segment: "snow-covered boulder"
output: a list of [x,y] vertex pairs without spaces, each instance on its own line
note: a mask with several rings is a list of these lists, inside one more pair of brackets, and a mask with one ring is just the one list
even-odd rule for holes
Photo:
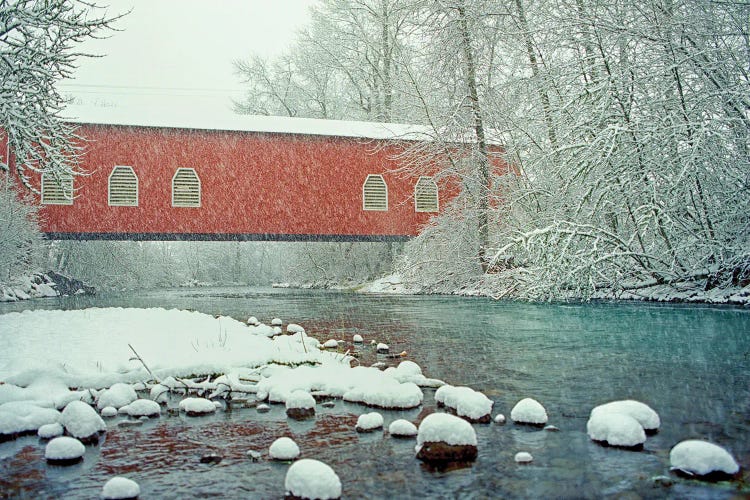
[[640,423],[634,418],[626,414],[610,412],[597,412],[592,413],[587,423],[587,432],[590,438],[594,441],[611,446],[635,449],[641,448],[646,440],[646,435],[644,430]]
[[294,498],[327,500],[340,498],[342,493],[342,487],[340,479],[330,466],[322,462],[311,459],[303,459],[296,462],[289,467],[285,479],[285,485],[286,495]]
[[271,326],[282,326],[282,320],[279,318],[273,318],[271,321]]
[[527,425],[542,426],[546,424],[548,420],[548,416],[544,407],[537,401],[531,398],[525,398],[518,402],[511,411],[510,416],[514,423]]
[[354,336],[353,334],[353,342],[356,343],[363,343],[364,341],[363,337],[359,334],[355,334]]
[[443,385],[435,392],[435,399],[439,405],[443,405],[449,408],[459,416],[467,420],[472,423],[489,423],[491,420],[491,413],[493,402],[483,394],[468,387],[456,387],[449,385]]
[[530,453],[526,452],[519,452],[515,454],[514,459],[516,463],[523,464],[531,463],[533,461],[533,457]]
[[387,344],[383,343],[378,343],[376,347],[377,353],[383,354],[387,354],[389,351],[389,347]]
[[149,397],[154,401],[161,404],[166,404],[169,399],[170,389],[168,386],[160,384],[154,384],[150,390]]
[[329,339],[323,343],[323,348],[329,349],[333,349],[338,348],[339,344],[337,340],[333,339]]
[[190,397],[182,400],[179,404],[179,408],[189,416],[198,416],[207,415],[216,412],[216,407],[212,401],[205,398]]
[[8,441],[22,435],[32,433],[36,433],[41,426],[52,423],[59,422],[61,418],[60,412],[53,408],[43,407],[31,402],[17,401],[12,401],[0,405],[0,442]]
[[301,333],[305,333],[305,329],[300,325],[293,323],[291,323],[287,325],[287,332],[291,334]]
[[247,320],[246,323],[251,326],[256,326],[260,325],[260,323],[258,319],[254,316],[250,316]]
[[407,420],[403,419],[397,419],[390,424],[388,428],[389,434],[394,437],[405,438],[410,438],[416,436],[418,431],[416,426],[411,422]]
[[639,422],[647,434],[653,434],[657,432],[660,426],[660,418],[656,411],[647,405],[641,402],[633,400],[621,400],[619,401],[613,401],[593,408],[591,412],[592,417],[596,413],[602,412],[617,413],[628,415]]
[[286,400],[286,413],[288,417],[298,420],[303,420],[313,417],[315,414],[316,401],[312,395],[306,391],[302,390],[297,390],[292,392]]
[[424,418],[419,427],[417,437],[417,458],[427,462],[472,461],[476,459],[478,451],[476,434],[472,426],[465,420],[450,414],[442,413],[433,413]]
[[45,458],[48,463],[56,465],[69,465],[77,463],[81,461],[85,453],[85,447],[81,441],[71,437],[61,436],[53,439],[45,446]]
[[408,409],[417,407],[422,403],[424,396],[422,391],[416,384],[410,383],[400,383],[392,378],[383,377],[377,384],[367,385],[363,384],[353,388],[343,394],[343,400],[351,402],[358,402],[371,406],[386,409]]
[[269,448],[270,459],[283,461],[294,460],[300,455],[300,450],[295,441],[288,437],[281,437],[274,441]]
[[494,422],[499,425],[504,425],[506,422],[506,418],[504,414],[497,414],[494,418]]
[[52,439],[63,435],[64,431],[63,427],[59,422],[52,423],[43,425],[38,429],[37,434],[39,438],[44,439]]
[[[118,413],[118,409],[112,406],[108,406],[104,408],[102,408],[100,413],[103,418],[110,418],[115,417]],[[123,408],[127,408],[127,404],[126,406]]]
[[376,412],[371,412],[359,416],[355,427],[357,432],[371,432],[375,430],[383,427],[384,420],[381,414]]
[[102,393],[99,397],[97,403],[97,408],[100,410],[108,406],[119,408],[128,404],[139,398],[131,385],[122,383],[116,383]]
[[675,445],[670,452],[670,464],[673,471],[686,475],[708,480],[720,480],[729,478],[739,472],[739,465],[727,450],[715,444],[699,440],[686,440]]
[[161,408],[157,402],[147,399],[137,399],[128,405],[128,414],[129,416],[138,418],[143,416],[151,418],[155,418],[160,416]]
[[72,401],[62,410],[61,423],[68,434],[86,444],[94,444],[98,442],[100,432],[106,431],[106,424],[97,412],[89,405],[81,401]]
[[103,487],[100,497],[103,500],[117,500],[136,499],[140,494],[140,487],[135,481],[121,476],[116,476],[107,481]]

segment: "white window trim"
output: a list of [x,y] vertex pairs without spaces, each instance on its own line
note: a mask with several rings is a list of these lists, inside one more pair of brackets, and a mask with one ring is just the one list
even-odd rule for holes
[[[434,213],[439,212],[439,205],[440,207],[439,198],[439,189],[432,177],[428,176],[420,176],[415,184],[414,191],[414,202],[415,212],[422,213]],[[429,210],[419,209],[417,201],[417,190],[419,185],[423,180],[430,183],[434,187],[435,191],[435,201],[436,201],[434,210]]]
[[[41,180],[41,204],[48,205],[73,205],[73,199],[74,183],[72,175],[63,177],[60,182],[70,182],[70,197],[65,197],[62,201],[58,198],[51,200],[45,195],[46,191],[45,186],[50,182],[55,182],[55,179],[47,180],[50,174],[46,173],[42,173]],[[62,188],[59,184],[57,187]]]
[[[172,202],[171,206],[178,208],[200,208],[202,205],[202,183],[200,177],[197,172],[194,168],[188,168],[180,167],[176,169],[171,182],[171,194]],[[198,182],[198,205],[175,205],[175,187],[174,183],[180,171],[191,171],[197,180]]]
[[[133,168],[130,166],[121,165],[117,165],[113,167],[113,168],[108,178],[108,206],[139,206],[139,179]],[[128,169],[135,179],[135,203],[112,203],[112,177],[117,169]]]
[[[362,186],[362,207],[363,211],[388,211],[389,203],[389,193],[388,186],[384,179],[382,175],[378,174],[368,174]],[[365,188],[371,178],[379,178],[385,188],[385,208],[380,209],[366,208],[366,203]]]

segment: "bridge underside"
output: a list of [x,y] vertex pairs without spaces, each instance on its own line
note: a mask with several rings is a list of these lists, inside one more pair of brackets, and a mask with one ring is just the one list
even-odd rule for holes
[[405,235],[346,235],[324,234],[298,234],[248,233],[237,234],[229,233],[135,233],[119,232],[115,233],[107,232],[47,232],[43,234],[50,240],[69,240],[86,241],[93,240],[116,241],[252,241],[297,242],[405,242],[413,237]]

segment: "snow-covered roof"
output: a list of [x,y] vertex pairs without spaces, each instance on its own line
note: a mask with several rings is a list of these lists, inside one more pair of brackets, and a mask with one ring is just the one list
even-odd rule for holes
[[73,123],[187,129],[311,135],[331,136],[373,139],[432,140],[433,135],[428,127],[416,125],[287,117],[277,116],[243,115],[237,114],[228,109],[201,109],[190,106],[165,108],[159,107],[85,106],[68,105],[63,114],[64,118]]

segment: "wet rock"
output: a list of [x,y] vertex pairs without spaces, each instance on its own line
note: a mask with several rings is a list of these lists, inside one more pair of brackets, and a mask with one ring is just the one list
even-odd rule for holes
[[326,408],[334,408],[336,405],[337,404],[333,401],[326,401],[322,403],[322,406]]
[[463,462],[474,461],[478,454],[477,446],[465,444],[463,445],[452,445],[442,442],[425,442],[418,451],[417,456],[418,459],[429,462]]
[[544,427],[544,430],[550,432],[559,432],[559,428],[553,425],[548,425]]
[[258,461],[261,459],[262,455],[261,453],[255,450],[248,450],[247,453],[248,458],[249,458],[253,461]]
[[200,461],[200,463],[207,464],[217,464],[221,462],[223,458],[223,457],[215,453],[211,453],[201,456]]
[[270,411],[270,406],[266,404],[259,404],[258,406],[257,404],[256,410],[260,413],[266,413]]
[[139,419],[140,420],[123,420],[117,423],[118,427],[134,427],[143,425],[143,421]]
[[662,475],[658,475],[660,476],[655,476],[651,478],[652,483],[656,486],[666,487],[665,488],[673,486],[674,482],[670,477]]
[[304,420],[312,418],[315,416],[315,408],[313,407],[311,408],[287,408],[286,413],[288,417],[297,420]]
[[46,274],[54,284],[54,286],[60,296],[78,295],[82,294],[89,295],[93,295],[97,292],[94,287],[87,285],[83,282],[57,273],[53,271],[48,271]]

